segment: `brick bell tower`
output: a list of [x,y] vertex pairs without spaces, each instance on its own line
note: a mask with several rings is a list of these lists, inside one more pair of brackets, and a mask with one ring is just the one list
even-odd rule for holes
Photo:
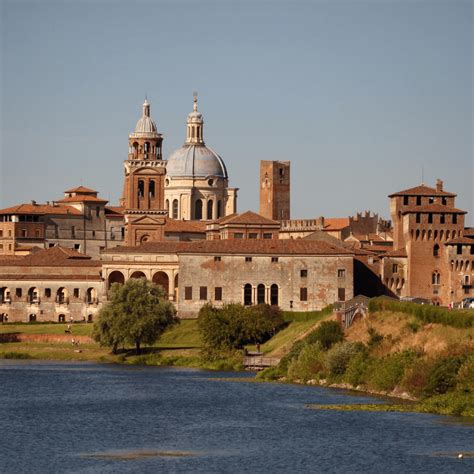
[[126,234],[125,239],[125,245],[138,245],[144,242],[163,240],[163,227],[167,213],[164,204],[164,180],[166,171],[165,162],[162,158],[162,134],[158,133],[156,124],[150,117],[150,103],[145,98],[142,115],[136,124],[135,131],[129,135],[129,146],[128,159],[124,162],[125,174],[123,193],[120,203],[124,209]]

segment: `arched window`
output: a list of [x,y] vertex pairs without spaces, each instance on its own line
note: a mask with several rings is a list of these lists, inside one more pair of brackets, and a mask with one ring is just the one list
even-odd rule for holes
[[155,196],[155,182],[154,180],[150,180],[149,183],[149,195],[150,199],[153,199]]
[[139,279],[146,278],[146,275],[141,271],[134,271],[130,277],[132,279]]
[[450,232],[448,229],[446,232],[446,240],[449,240],[450,238]]
[[278,285],[276,284],[272,284],[270,290],[270,304],[273,306],[278,306],[279,302],[279,292]]
[[29,317],[29,321],[31,322],[35,322],[37,320],[36,315],[37,314],[30,314]]
[[444,237],[444,232],[442,229],[440,232],[440,240],[442,241]]
[[139,146],[137,142],[134,142],[132,146],[133,150],[133,154],[135,158],[138,156],[138,152]]
[[88,288],[86,292],[86,303],[90,304],[97,303],[97,293],[96,289],[91,287],[92,288]]
[[66,318],[64,314],[60,314],[58,317],[58,322],[60,323],[64,323],[66,320]]
[[175,199],[173,200],[172,217],[172,218],[177,219],[178,217],[178,201],[179,200]]
[[259,284],[257,287],[257,304],[264,304],[265,302],[265,285],[263,284]]
[[416,230],[416,240],[418,240],[420,236],[420,230]]
[[437,257],[439,256],[440,248],[438,244],[435,244],[433,248],[433,256]]
[[138,198],[143,198],[144,194],[144,182],[143,180],[139,180],[138,183]]
[[438,232],[436,229],[434,232],[433,239],[436,240],[437,240],[438,236]]
[[149,142],[145,142],[144,147],[144,151],[145,153],[149,153],[150,149],[150,144]]
[[169,201],[167,198],[165,202],[165,207],[168,213],[169,216],[170,209],[169,205]]
[[56,302],[59,304],[68,304],[68,292],[65,287],[61,287],[57,290],[56,297]]
[[436,271],[432,273],[432,284],[435,285],[439,285],[440,283],[440,276],[439,272]]
[[197,199],[195,202],[195,219],[198,220],[202,220],[202,216],[203,204],[201,199]]
[[244,286],[244,305],[248,306],[252,304],[252,285],[248,283]]
[[432,236],[432,230],[430,230],[432,229],[428,230],[428,240],[431,240]]
[[426,236],[426,230],[422,230],[422,235],[421,239],[424,240],[425,240]]
[[222,201],[220,200],[218,200],[217,205],[217,218],[223,217],[222,216]]
[[207,203],[207,219],[209,219],[209,220],[213,218],[213,201],[211,200],[210,199]]
[[125,280],[124,274],[117,270],[111,272],[108,278],[108,286],[109,290],[111,286],[114,283],[120,284],[120,285],[124,284]]

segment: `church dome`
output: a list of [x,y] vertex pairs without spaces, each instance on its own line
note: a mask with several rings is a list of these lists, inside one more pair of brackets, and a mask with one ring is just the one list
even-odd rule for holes
[[167,161],[166,170],[167,177],[176,178],[181,177],[204,178],[212,176],[228,179],[227,169],[221,157],[211,149],[203,145],[197,145],[185,144],[171,155]]
[[143,105],[143,115],[138,121],[135,128],[135,133],[157,133],[157,127],[155,122],[151,119],[150,114],[150,104],[146,99]]

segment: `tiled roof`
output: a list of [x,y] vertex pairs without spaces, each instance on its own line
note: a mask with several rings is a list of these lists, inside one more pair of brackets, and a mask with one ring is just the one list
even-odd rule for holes
[[181,233],[179,232],[188,233],[200,233],[205,234],[206,230],[206,222],[202,221],[193,221],[179,220],[168,218],[166,221],[164,228],[165,233]]
[[421,205],[420,206],[412,205],[403,207],[401,211],[402,214],[413,213],[452,213],[465,214],[468,212],[452,207],[443,205],[436,203]]
[[0,258],[0,265],[5,266],[12,265],[29,266],[65,266],[69,267],[78,266],[101,266],[101,262],[93,259],[72,249],[56,246],[50,248],[38,251],[19,258],[13,261],[7,258]]
[[105,249],[100,253],[107,255],[107,254],[126,253],[134,254],[149,253],[176,253],[183,248],[191,244],[190,242],[174,241],[163,241],[159,242],[147,242],[142,244],[138,246],[118,246],[111,248]]
[[474,239],[474,228],[465,228],[463,233],[465,237],[466,236],[472,236]]
[[324,221],[324,231],[334,231],[341,230],[349,226],[349,218],[345,217],[347,218],[325,218]]
[[456,194],[443,191],[439,191],[434,188],[427,186],[423,184],[418,186],[394,193],[388,196],[391,198],[392,197],[404,195],[432,196],[444,196],[455,197]]
[[446,245],[454,245],[459,244],[466,245],[470,245],[474,244],[474,237],[464,236],[462,237],[456,238],[448,241],[447,243],[446,241]]
[[268,225],[279,226],[280,224],[279,222],[265,217],[252,211],[248,211],[238,214],[233,214],[220,219],[215,222],[221,225]]
[[284,255],[288,254],[301,255],[353,255],[354,252],[340,246],[335,246],[323,241],[315,241],[299,239],[280,239],[276,240],[256,239],[225,239],[223,240],[214,240],[198,241],[190,243],[178,252],[181,253],[198,253],[252,255],[258,254],[275,255]]
[[407,257],[407,253],[405,248],[401,248],[403,249],[399,249],[388,252],[383,256],[385,257]]
[[93,193],[97,194],[98,192],[94,190],[83,186],[78,186],[80,187],[77,187],[64,191],[64,193]]
[[107,203],[108,201],[109,200],[102,199],[94,196],[88,195],[78,195],[70,197],[66,197],[60,200],[54,202],[63,203],[71,203],[86,202]]
[[107,206],[105,207],[105,211],[107,214],[111,214],[123,215],[123,214],[125,210],[126,209],[120,206]]
[[28,215],[32,214],[39,215],[82,215],[82,213],[76,209],[71,206],[57,205],[35,204],[21,204],[0,210],[0,215],[16,214],[23,215]]

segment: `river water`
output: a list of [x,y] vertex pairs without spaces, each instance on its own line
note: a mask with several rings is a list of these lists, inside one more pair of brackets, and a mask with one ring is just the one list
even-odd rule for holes
[[455,453],[474,451],[474,425],[458,419],[422,414],[319,411],[306,408],[305,404],[316,403],[330,404],[380,402],[376,399],[323,388],[278,384],[259,384],[229,380],[241,378],[242,374],[217,373],[186,369],[118,366],[79,363],[0,361],[0,473],[30,472],[39,473],[66,472],[77,473],[250,472],[254,473],[269,472],[366,472],[383,473],[428,472],[433,473],[474,472],[474,456],[458,460]]

